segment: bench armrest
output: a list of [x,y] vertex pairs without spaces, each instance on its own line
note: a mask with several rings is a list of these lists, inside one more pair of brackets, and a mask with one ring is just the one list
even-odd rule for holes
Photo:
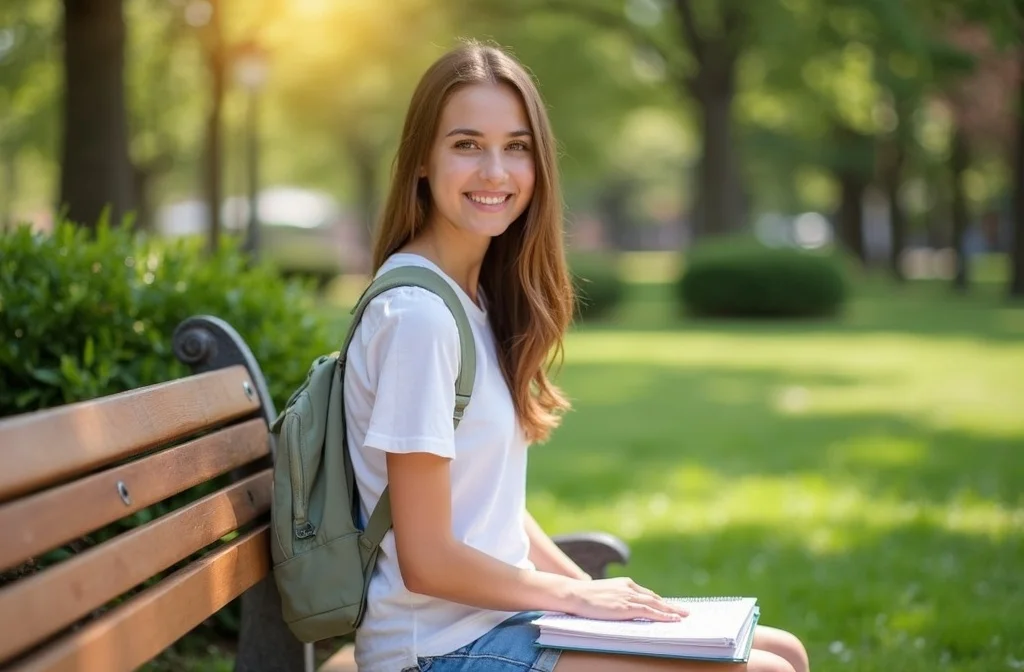
[[560,549],[594,579],[605,578],[608,565],[612,563],[627,564],[630,556],[629,548],[622,540],[610,534],[599,532],[581,532],[553,536],[552,539]]

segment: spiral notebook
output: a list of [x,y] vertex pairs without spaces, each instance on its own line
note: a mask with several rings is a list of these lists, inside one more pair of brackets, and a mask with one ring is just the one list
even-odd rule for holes
[[748,662],[755,627],[760,615],[756,597],[680,597],[667,600],[689,608],[689,615],[676,622],[656,622],[643,620],[613,621],[590,619],[559,613],[547,613],[532,622],[541,630],[536,644],[540,647],[725,662]]

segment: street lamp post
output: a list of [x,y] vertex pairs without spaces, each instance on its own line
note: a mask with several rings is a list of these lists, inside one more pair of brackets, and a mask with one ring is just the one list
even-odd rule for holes
[[267,73],[267,65],[265,53],[254,41],[242,45],[235,51],[234,68],[236,82],[247,92],[247,107],[245,123],[246,173],[248,196],[248,218],[244,248],[254,259],[260,254],[260,227],[258,203],[260,186],[259,181],[260,148],[259,129],[259,95],[266,81]]

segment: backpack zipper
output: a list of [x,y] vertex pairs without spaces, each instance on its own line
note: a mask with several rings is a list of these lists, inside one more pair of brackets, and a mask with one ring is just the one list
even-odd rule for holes
[[[304,478],[299,450],[293,450],[288,453],[292,491],[293,519],[293,530],[296,537],[300,539],[305,539],[315,534],[315,528],[308,520],[307,507],[303,497],[304,489]],[[296,419],[286,423],[286,431],[293,435],[297,432]],[[298,447],[299,443],[298,436],[290,436],[289,445]]]

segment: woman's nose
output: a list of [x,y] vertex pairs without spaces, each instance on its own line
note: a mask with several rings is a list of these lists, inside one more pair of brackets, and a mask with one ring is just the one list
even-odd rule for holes
[[489,181],[496,182],[504,181],[507,175],[507,171],[501,154],[488,153],[482,158],[481,174],[482,178]]

